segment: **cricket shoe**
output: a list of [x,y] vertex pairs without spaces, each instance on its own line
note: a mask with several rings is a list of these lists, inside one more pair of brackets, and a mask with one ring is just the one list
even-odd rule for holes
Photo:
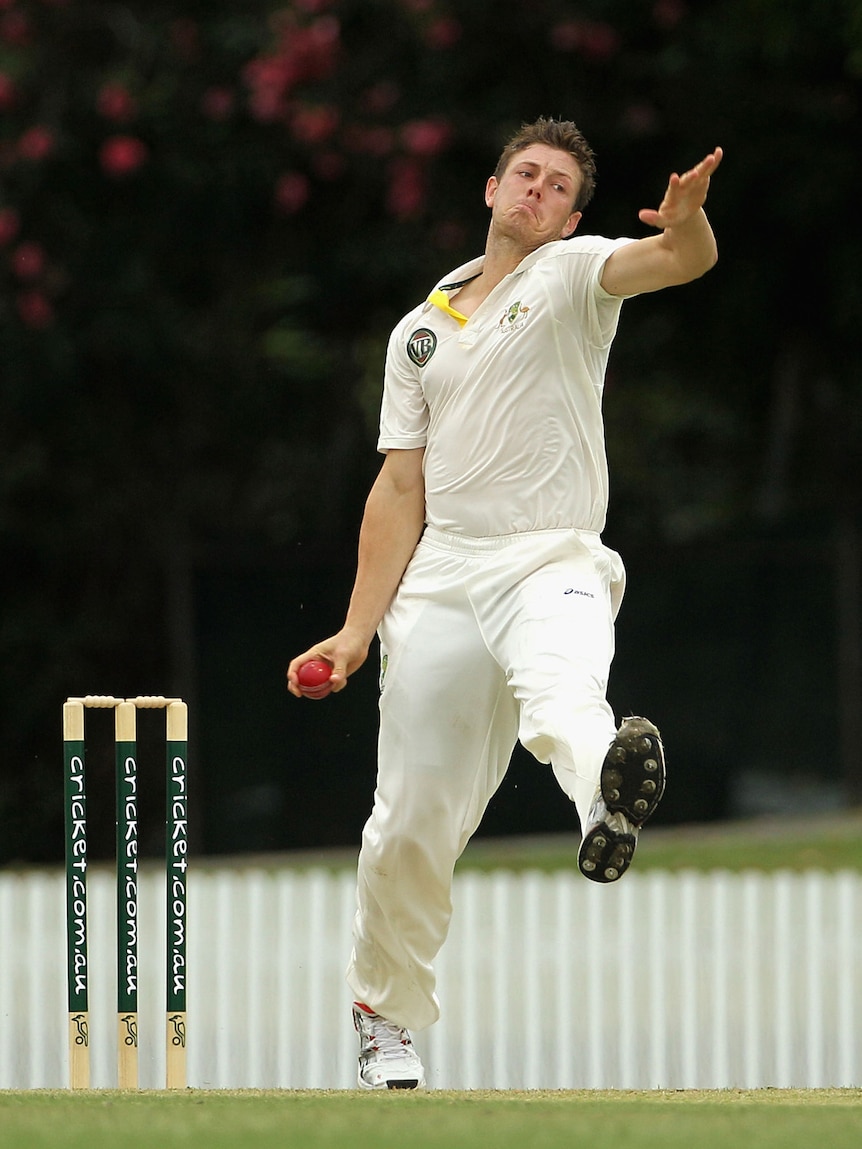
[[416,1089],[425,1087],[425,1078],[423,1066],[413,1046],[409,1031],[383,1018],[361,1003],[353,1003],[353,1021],[360,1038],[358,1085],[364,1089]]
[[607,753],[602,766],[600,781],[590,812],[578,855],[578,866],[584,876],[596,882],[607,883],[618,880],[631,864],[640,828],[656,809],[664,792],[666,771],[663,746],[658,729],[645,718],[631,717],[624,720]]

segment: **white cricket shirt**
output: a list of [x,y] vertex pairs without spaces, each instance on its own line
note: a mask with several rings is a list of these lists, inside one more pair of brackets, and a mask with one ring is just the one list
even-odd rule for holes
[[[387,353],[378,448],[382,451],[425,447],[426,521],[437,528],[479,538],[563,527],[601,532],[606,521],[608,480],[601,401],[609,350],[617,325],[623,297],[609,295],[599,283],[605,261],[617,247],[633,241],[578,236],[547,244],[528,256],[494,290],[465,324],[428,300],[405,316],[391,334]],[[453,271],[437,287],[448,292],[451,307],[457,309],[457,288],[481,271],[483,256]]]

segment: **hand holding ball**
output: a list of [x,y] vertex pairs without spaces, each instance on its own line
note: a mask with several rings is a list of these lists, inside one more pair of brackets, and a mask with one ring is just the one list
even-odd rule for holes
[[300,666],[297,675],[299,688],[303,696],[313,699],[322,699],[330,693],[332,688],[330,683],[331,667],[327,662],[320,660],[310,660]]

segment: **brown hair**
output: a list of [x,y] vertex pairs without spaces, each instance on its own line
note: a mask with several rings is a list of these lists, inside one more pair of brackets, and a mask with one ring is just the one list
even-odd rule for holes
[[494,174],[498,181],[506,171],[511,160],[517,153],[534,144],[543,144],[565,152],[572,156],[581,171],[582,179],[576,193],[573,211],[579,211],[588,204],[594,192],[596,171],[594,153],[583,135],[573,122],[541,117],[531,124],[523,124],[520,130],[509,140],[499,158]]

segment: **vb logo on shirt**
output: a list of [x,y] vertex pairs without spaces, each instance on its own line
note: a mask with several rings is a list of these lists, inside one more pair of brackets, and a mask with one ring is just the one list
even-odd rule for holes
[[524,327],[531,308],[519,300],[509,306],[502,314],[498,322],[498,328],[501,334],[509,334]]
[[423,367],[433,355],[437,345],[437,338],[433,331],[426,328],[420,328],[413,332],[407,341],[407,352],[410,359],[419,367]]

